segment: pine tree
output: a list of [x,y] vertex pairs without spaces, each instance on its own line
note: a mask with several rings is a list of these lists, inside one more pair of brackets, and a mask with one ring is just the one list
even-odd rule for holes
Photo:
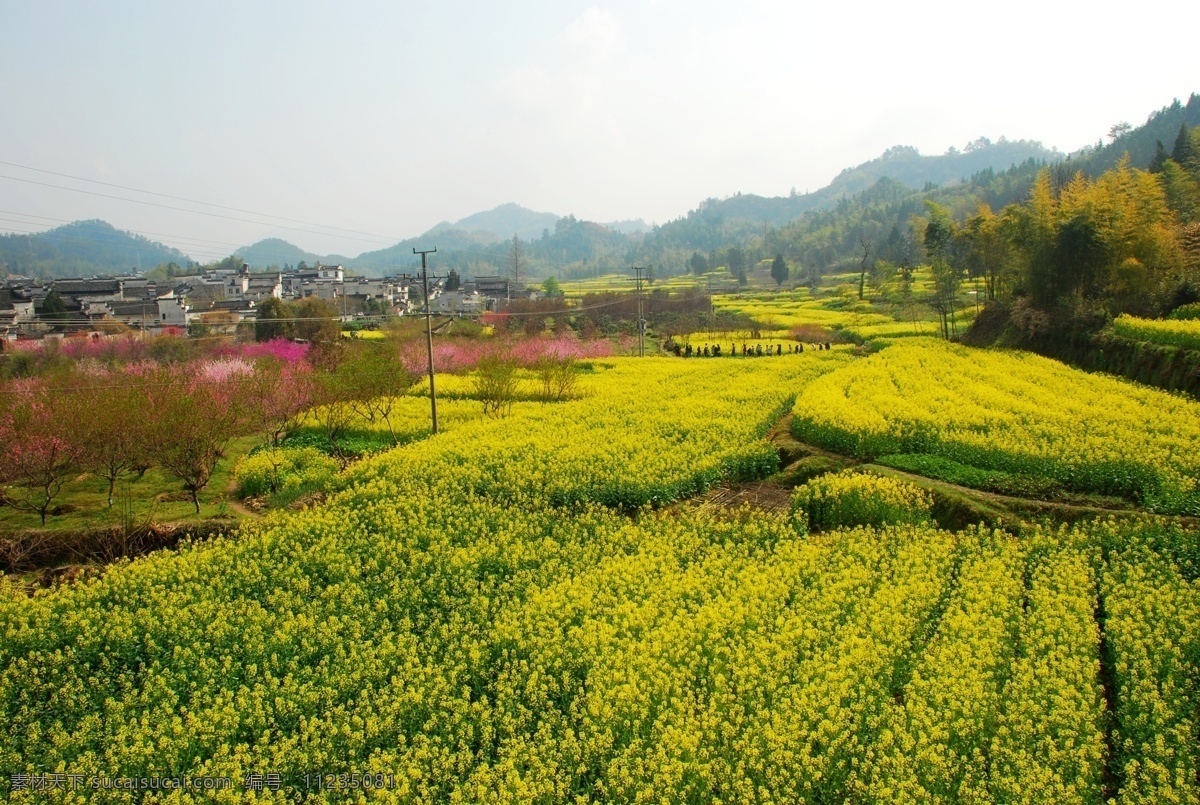
[[1170,158],[1161,140],[1156,140],[1156,147],[1155,154],[1149,166],[1149,172],[1157,174],[1161,173],[1163,166],[1168,158]]
[[1190,168],[1198,157],[1188,128],[1186,124],[1181,124],[1180,130],[1175,141],[1171,156],[1178,164],[1186,168]]

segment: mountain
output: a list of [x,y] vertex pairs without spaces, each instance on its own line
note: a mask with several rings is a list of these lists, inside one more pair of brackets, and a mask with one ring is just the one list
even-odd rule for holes
[[279,238],[268,238],[238,250],[237,254],[254,269],[290,265],[294,266],[303,261],[314,266],[317,262],[328,263],[341,262],[344,258],[336,260],[326,258],[306,251],[297,246]]
[[1064,159],[1065,155],[1033,141],[1001,139],[995,143],[981,137],[961,151],[953,147],[944,155],[927,156],[910,146],[898,146],[888,149],[880,157],[842,171],[829,185],[814,192],[783,197],[767,197],[740,193],[724,199],[708,199],[700,205],[707,215],[718,217],[727,222],[742,221],[747,223],[781,225],[797,219],[806,212],[832,207],[840,200],[868,190],[884,179],[915,190],[962,181],[973,175],[986,170],[1003,171],[1032,159],[1038,162],[1049,162]]
[[[526,244],[531,270],[582,276],[632,261],[654,264],[665,273],[687,271],[695,251],[713,258],[715,250],[757,242],[771,254],[782,250],[804,265],[823,268],[851,261],[863,236],[877,243],[914,213],[919,215],[927,198],[963,211],[983,202],[997,209],[1022,196],[1041,166],[1057,162],[1056,172],[1080,170],[1097,176],[1128,153],[1134,167],[1147,167],[1159,141],[1170,152],[1181,125],[1200,126],[1200,96],[1192,95],[1186,105],[1178,101],[1150,115],[1143,126],[1114,128],[1112,142],[1084,148],[1068,156],[1033,141],[982,138],[941,155],[923,155],[909,145],[890,148],[879,157],[840,172],[829,185],[811,193],[772,197],[740,193],[724,199],[707,198],[687,215],[657,227],[638,219],[599,224],[532,210],[510,203],[436,226],[419,237],[353,257],[313,254],[278,238],[262,240],[237,252],[254,267],[336,262],[374,276],[420,266],[411,249],[437,246],[436,271],[500,271],[509,259],[511,239],[515,233]],[[169,262],[187,265],[188,255],[99,221],[84,221],[39,234],[0,236],[0,271],[50,277],[123,272]]]
[[399,270],[411,270],[420,265],[420,257],[413,254],[413,248],[425,249],[437,247],[438,251],[437,258],[439,269],[447,267],[446,258],[447,254],[460,254],[465,260],[472,254],[483,251],[502,242],[491,233],[479,230],[469,231],[448,225],[439,225],[423,235],[404,240],[391,247],[363,253],[358,256],[343,261],[344,266],[354,268],[370,275],[383,275]]
[[1003,171],[1032,159],[1039,162],[1054,162],[1065,158],[1065,154],[1046,148],[1039,142],[1022,140],[1010,141],[1003,137],[994,143],[982,137],[960,150],[952,147],[944,155],[931,156],[921,155],[917,149],[909,146],[898,146],[888,149],[878,158],[842,171],[822,192],[829,201],[871,188],[881,179],[886,178],[915,189],[920,189],[930,184],[937,186],[960,181],[986,170]]
[[74,222],[41,233],[0,235],[0,274],[51,277],[88,276],[97,273],[128,273],[152,268],[161,263],[174,262],[184,267],[191,262],[189,256],[182,252],[136,234],[119,230],[100,219]]
[[512,238],[514,234],[527,241],[540,238],[545,230],[552,229],[561,216],[551,213],[537,212],[513,203],[505,203],[491,210],[473,214],[452,224],[443,222],[430,230],[425,235],[433,235],[448,229],[461,230],[474,233],[485,233],[491,236],[493,241],[507,240]]

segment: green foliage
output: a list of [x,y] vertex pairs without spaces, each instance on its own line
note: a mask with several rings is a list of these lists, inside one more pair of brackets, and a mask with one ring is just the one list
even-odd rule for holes
[[340,469],[339,463],[327,454],[313,447],[288,447],[259,450],[244,458],[237,464],[233,473],[238,486],[238,496],[244,498],[302,491],[321,490],[331,492],[336,489],[336,477]]
[[903,471],[966,487],[1019,497],[1047,499],[1052,498],[1062,491],[1061,484],[1052,479],[993,470],[981,469],[941,456],[923,454],[899,454],[878,457],[876,463]]
[[261,342],[277,339],[289,339],[295,337],[295,324],[292,320],[292,316],[288,307],[282,300],[271,297],[264,300],[257,305],[257,314],[255,322],[255,340]]
[[1192,303],[1178,307],[1170,313],[1169,318],[1175,320],[1200,320],[1200,303]]
[[184,253],[130,232],[120,231],[100,219],[74,222],[42,233],[0,235],[0,267],[6,267],[9,273],[38,277],[70,277],[89,276],[99,273],[127,274],[136,269],[163,264],[189,265],[190,261]]
[[772,262],[771,269],[771,278],[775,281],[777,286],[780,285],[788,279],[789,275],[789,269],[781,254],[777,254]]
[[546,297],[551,299],[563,297],[563,292],[556,278],[552,275],[545,280],[542,285],[543,292]]

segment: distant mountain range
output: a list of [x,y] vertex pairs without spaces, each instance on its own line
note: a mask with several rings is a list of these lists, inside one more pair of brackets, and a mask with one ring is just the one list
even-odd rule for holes
[[[352,258],[338,255],[319,255],[305,251],[290,243],[276,238],[266,239],[239,250],[238,254],[253,268],[265,268],[271,266],[295,265],[302,261],[310,264],[339,264],[369,273],[384,273],[412,266],[415,262],[412,249],[436,245],[440,252],[472,252],[510,239],[515,235],[525,242],[538,240],[547,232],[552,232],[563,217],[552,213],[534,211],[513,203],[505,203],[491,210],[476,213],[454,222],[441,222],[419,236],[407,239],[387,248],[366,252]],[[649,231],[651,226],[639,218],[600,225],[626,235]]]
[[[725,219],[780,225],[794,220],[809,211],[829,207],[841,198],[863,191],[885,177],[905,186],[919,188],[927,184],[955,182],[986,168],[1003,169],[1032,159],[1044,162],[1065,158],[1065,154],[1045,148],[1038,142],[1001,140],[995,144],[981,139],[961,152],[955,150],[939,156],[922,156],[915,148],[900,146],[888,150],[881,157],[843,171],[826,187],[811,193],[781,197],[765,197],[743,193],[721,200],[709,199],[705,208]],[[435,242],[440,252],[472,252],[518,235],[523,241],[534,241],[553,231],[562,217],[551,213],[537,212],[509,202],[489,211],[477,213],[453,223],[441,222],[422,235],[384,249],[367,252],[353,258],[311,255],[284,241],[270,238],[238,252],[253,267],[293,264],[302,259],[308,262],[339,263],[369,273],[385,273],[414,265],[412,250]],[[640,219],[601,225],[625,235],[636,235],[650,231],[651,227]]]
[[[716,248],[716,244],[695,243],[696,215],[715,223],[711,229],[718,239],[764,226],[783,226],[880,187],[880,181],[896,189],[890,193],[934,187],[950,187],[982,172],[1069,160],[1072,166],[1094,175],[1111,167],[1127,152],[1134,166],[1148,166],[1158,140],[1170,147],[1181,124],[1200,126],[1200,96],[1193,95],[1186,106],[1178,102],[1151,114],[1145,125],[1123,131],[1107,146],[1102,141],[1068,155],[1027,140],[989,142],[984,138],[941,155],[922,155],[914,148],[902,145],[886,150],[880,157],[843,171],[827,186],[810,193],[771,197],[740,193],[724,199],[708,198],[686,216],[656,228],[639,219],[581,226],[573,217],[534,211],[511,202],[452,222],[441,222],[420,236],[353,257],[315,254],[275,237],[239,249],[237,254],[255,269],[304,263],[340,264],[367,274],[382,274],[414,266],[412,248],[437,245],[443,265],[502,264],[507,242],[515,235],[533,247],[531,254],[557,255],[556,261],[586,262],[602,252],[607,260],[622,251],[618,244],[625,238],[631,255],[644,237],[681,248]],[[0,272],[38,276],[63,276],[129,272],[169,262],[186,265],[191,259],[184,253],[100,221],[80,221],[41,233],[0,236]],[[688,236],[672,230],[688,228]]]

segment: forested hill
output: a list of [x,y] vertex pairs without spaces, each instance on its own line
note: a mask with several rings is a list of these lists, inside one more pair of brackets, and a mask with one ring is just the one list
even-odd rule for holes
[[332,256],[323,256],[308,252],[289,242],[278,238],[268,238],[238,250],[237,254],[254,269],[298,264],[302,261],[312,265],[318,263],[335,264],[345,259]]
[[[912,257],[915,247],[908,224],[911,217],[925,215],[927,200],[945,206],[958,221],[967,218],[983,203],[995,211],[1026,198],[1040,168],[1053,164],[1056,183],[1063,183],[1078,171],[1093,178],[1114,167],[1128,153],[1130,167],[1146,169],[1178,149],[1181,127],[1200,128],[1200,96],[1192,95],[1186,105],[1177,101],[1151,114],[1144,125],[1134,127],[1115,126],[1109,142],[1075,152],[1069,158],[1033,143],[976,141],[962,151],[927,158],[908,148],[892,148],[880,158],[843,172],[827,187],[812,194],[770,199],[745,195],[722,200],[708,199],[686,216],[654,230],[645,237],[634,258],[667,274],[730,264],[730,248],[734,262],[751,264],[779,253],[805,274],[857,267],[867,247],[872,257],[898,263]],[[1029,154],[1023,161],[1006,163],[1021,154]],[[997,166],[986,166],[989,153]],[[974,173],[958,173],[972,167]]]
[[460,230],[481,236],[485,233],[492,236],[491,241],[510,240],[515,233],[523,240],[533,240],[541,237],[545,230],[552,229],[561,216],[553,213],[537,212],[513,203],[507,203],[490,210],[473,214],[452,224],[447,222],[437,225],[425,234],[429,235],[436,234],[446,230]]
[[1135,128],[1124,124],[1116,124],[1110,131],[1108,145],[1099,140],[1096,145],[1072,154],[1069,159],[1070,166],[1090,176],[1096,176],[1116,166],[1117,162],[1128,152],[1132,166],[1143,168],[1150,166],[1158,153],[1163,158],[1176,148],[1181,126],[1192,128],[1200,127],[1200,95],[1193,93],[1185,105],[1177,99],[1170,105],[1150,114],[1145,124]]
[[740,193],[726,199],[709,199],[701,203],[701,209],[706,216],[731,222],[738,221],[760,224],[783,225],[810,211],[831,207],[841,199],[867,190],[884,178],[917,191],[928,186],[961,181],[983,170],[1003,171],[1032,159],[1042,163],[1066,157],[1033,141],[1009,141],[1003,138],[995,143],[981,137],[962,149],[952,148],[945,154],[933,156],[920,154],[916,148],[905,146],[891,147],[879,157],[852,168],[844,169],[828,186],[812,192],[781,197],[767,197]]
[[0,235],[0,275],[11,274],[39,277],[88,276],[97,273],[127,273],[137,270],[146,270],[165,263],[188,264],[191,258],[182,252],[136,234],[119,230],[100,220],[77,221],[41,233]]

